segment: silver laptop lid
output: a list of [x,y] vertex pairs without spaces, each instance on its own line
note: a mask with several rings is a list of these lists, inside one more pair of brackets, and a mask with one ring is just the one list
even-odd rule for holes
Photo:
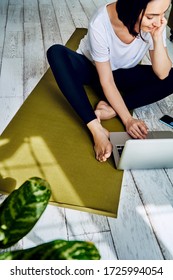
[[118,164],[118,169],[144,169],[167,168],[173,168],[173,139],[146,139],[144,140],[128,140],[125,145],[123,151],[122,155]]
[[[168,167],[167,168],[173,167],[173,151],[172,153],[173,145],[173,132],[169,131],[150,131],[148,134],[147,139],[143,140],[137,140],[133,139],[125,132],[110,132],[110,140],[113,145],[113,154],[116,165],[118,169],[135,169],[158,168]],[[125,145],[124,149],[122,153],[121,160],[116,146]],[[169,146],[169,148],[164,148],[165,144]],[[172,141],[166,142],[167,139]],[[158,140],[163,140],[165,141],[155,141]],[[157,142],[151,142],[152,140]]]

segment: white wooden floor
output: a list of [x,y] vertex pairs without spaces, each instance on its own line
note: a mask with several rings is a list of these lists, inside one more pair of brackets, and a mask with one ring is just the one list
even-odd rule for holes
[[[123,260],[153,259],[173,259],[173,169],[167,170],[158,170],[125,172],[124,175],[119,207],[118,218],[115,219],[57,207],[49,205],[39,222],[29,234],[13,248],[27,248],[48,241],[60,238],[72,240],[72,239],[89,240],[94,242],[100,251],[102,259],[112,260],[119,259]],[[0,0],[0,134],[4,130],[11,119],[43,75],[48,67],[46,59],[46,50],[54,43],[65,43],[76,27],[87,27],[89,17],[97,7],[109,1],[103,0]],[[156,104],[135,110],[136,116],[145,120],[151,130],[168,130],[165,126],[158,122],[158,118],[167,113],[173,116],[173,95]],[[168,46],[170,54],[173,60],[173,44],[168,41]],[[5,198],[0,194],[1,201]]]

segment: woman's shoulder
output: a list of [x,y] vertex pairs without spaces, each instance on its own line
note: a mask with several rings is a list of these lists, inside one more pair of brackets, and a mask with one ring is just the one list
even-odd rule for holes
[[102,6],[96,10],[89,21],[89,27],[98,27],[105,23],[107,10],[107,8],[106,10],[107,4],[106,4]]

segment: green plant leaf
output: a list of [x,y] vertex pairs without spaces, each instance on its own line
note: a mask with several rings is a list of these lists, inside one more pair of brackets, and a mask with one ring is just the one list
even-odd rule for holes
[[94,244],[90,242],[80,241],[55,240],[50,242],[37,246],[33,248],[22,250],[7,252],[0,254],[0,260],[98,260],[100,259],[100,255],[97,249]]
[[24,182],[20,188],[12,192],[3,202],[0,206],[0,231],[1,235],[0,242],[0,248],[5,248],[9,247],[13,245],[26,235],[33,227],[40,217],[44,211],[47,205],[50,198],[51,192],[49,183],[45,180],[37,177],[33,177]]

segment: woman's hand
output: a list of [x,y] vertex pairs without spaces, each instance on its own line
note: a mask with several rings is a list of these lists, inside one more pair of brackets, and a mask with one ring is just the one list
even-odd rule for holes
[[161,20],[161,23],[159,27],[156,26],[150,33],[153,39],[153,40],[157,40],[160,36],[161,37],[164,30],[167,24],[167,21],[165,17],[164,16]]
[[146,137],[148,132],[148,128],[144,121],[138,119],[134,119],[132,116],[131,118],[127,120],[126,125],[125,123],[126,131],[134,138],[145,139]]

